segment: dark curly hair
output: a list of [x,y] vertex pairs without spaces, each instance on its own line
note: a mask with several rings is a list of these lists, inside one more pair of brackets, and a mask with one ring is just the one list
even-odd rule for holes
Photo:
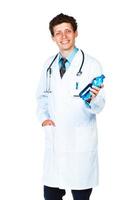
[[62,23],[66,23],[64,22],[69,23],[72,25],[72,26],[74,33],[77,29],[77,23],[75,18],[71,16],[66,15],[62,13],[61,13],[55,17],[50,21],[49,25],[49,29],[51,33],[52,36],[54,36],[54,31],[53,30],[54,26],[58,25]]

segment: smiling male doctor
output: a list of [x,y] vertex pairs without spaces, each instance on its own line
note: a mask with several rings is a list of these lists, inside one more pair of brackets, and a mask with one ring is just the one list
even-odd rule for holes
[[[55,41],[59,49],[59,52],[56,57],[52,56],[45,62],[37,93],[37,104],[38,102],[37,114],[43,128],[45,136],[44,174],[43,178],[44,190],[44,196],[45,200],[61,200],[65,194],[65,189],[71,189],[72,195],[74,200],[89,200],[92,190],[98,183],[98,160],[97,145],[98,141],[97,137],[96,114],[100,112],[103,108],[105,103],[104,97],[103,86],[100,88],[94,88],[91,90],[92,94],[92,98],[90,104],[82,100],[78,95],[81,90],[96,77],[102,74],[102,69],[98,62],[92,57],[84,53],[84,62],[82,68],[82,72],[79,77],[77,74],[83,60],[83,52],[75,46],[75,40],[78,35],[77,28],[77,21],[71,16],[65,15],[61,13],[52,19],[49,24],[49,27],[53,41]],[[47,83],[49,83],[50,93],[46,92]],[[53,60],[54,60],[49,71],[47,70]]]

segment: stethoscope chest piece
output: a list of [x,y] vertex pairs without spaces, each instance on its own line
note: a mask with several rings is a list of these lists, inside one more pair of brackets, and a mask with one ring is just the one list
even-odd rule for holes
[[78,71],[80,72],[77,72],[76,76],[81,76],[82,75],[82,71]]

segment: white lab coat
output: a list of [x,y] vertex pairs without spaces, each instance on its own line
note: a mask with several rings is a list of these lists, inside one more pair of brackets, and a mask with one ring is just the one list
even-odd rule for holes
[[[54,57],[51,58],[45,63],[37,93],[37,100],[38,104],[37,113],[39,119],[41,123],[46,119],[51,119],[56,123],[56,127],[47,126],[42,128],[44,131],[45,138],[44,169],[43,184],[49,186],[54,187],[58,187],[64,189],[84,189],[91,188],[95,187],[98,183],[98,159],[97,146],[98,142],[97,135],[96,114],[100,112],[103,108],[105,103],[103,90],[102,88],[96,98],[91,101],[91,108],[79,97],[75,97],[72,95],[78,94],[93,78],[102,74],[102,69],[98,62],[93,58],[86,54],[81,76],[76,76],[82,61],[82,55],[80,49],[75,56],[69,68],[64,75],[62,79],[60,78],[58,62],[58,56],[52,66],[51,87],[52,92],[48,94],[44,93],[46,85],[46,70]],[[76,89],[76,82],[78,82],[79,87],[80,88]]]

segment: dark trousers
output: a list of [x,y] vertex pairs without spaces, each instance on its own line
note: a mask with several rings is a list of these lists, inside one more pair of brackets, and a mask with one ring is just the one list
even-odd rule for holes
[[[46,186],[44,186],[44,199],[47,200],[63,200],[62,198],[65,194],[66,193],[64,189],[54,188]],[[72,194],[74,200],[89,200],[90,194],[91,196],[92,188],[88,189],[82,190],[71,190]]]

